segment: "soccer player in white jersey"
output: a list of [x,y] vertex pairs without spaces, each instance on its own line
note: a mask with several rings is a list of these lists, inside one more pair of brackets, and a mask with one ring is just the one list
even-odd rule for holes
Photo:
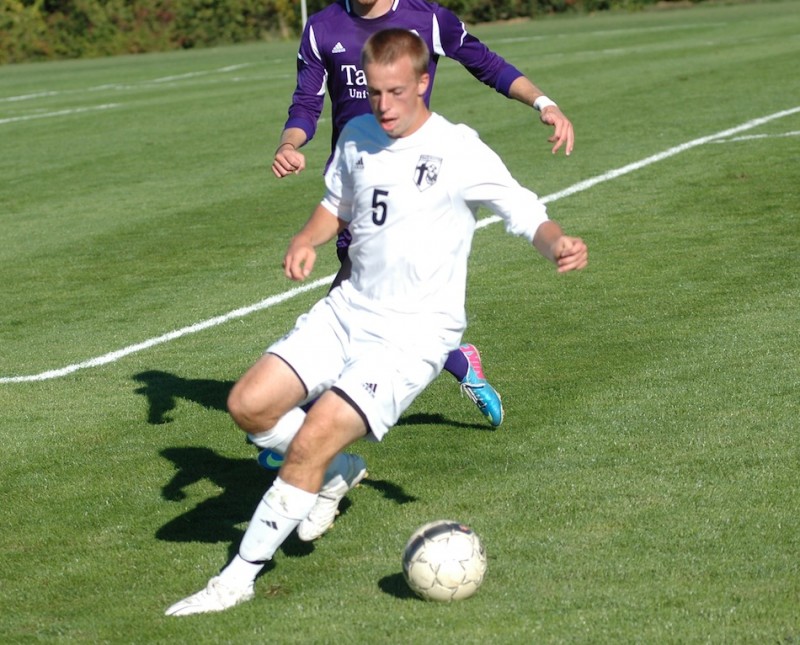
[[[200,591],[172,605],[165,613],[176,616],[221,611],[253,598],[255,577],[292,531],[317,533],[331,525],[340,499],[367,474],[362,458],[342,451],[361,438],[382,439],[408,406],[440,372],[449,352],[458,345],[466,325],[464,306],[468,257],[479,205],[487,206],[504,220],[508,232],[525,237],[562,272],[585,268],[589,252],[581,239],[565,235],[559,225],[548,219],[545,208],[535,194],[516,183],[499,158],[466,126],[454,125],[429,111],[422,97],[428,85],[426,45],[418,36],[404,29],[388,29],[370,36],[362,55],[373,114],[357,117],[345,127],[326,177],[326,194],[301,231],[292,239],[284,259],[285,275],[294,280],[306,280],[314,267],[317,247],[331,240],[347,225],[352,230],[352,276],[299,319],[291,333],[274,343],[232,389],[228,403],[233,420],[260,446],[287,453],[276,479],[258,505],[233,560]],[[307,413],[298,406],[312,397],[320,397]]]

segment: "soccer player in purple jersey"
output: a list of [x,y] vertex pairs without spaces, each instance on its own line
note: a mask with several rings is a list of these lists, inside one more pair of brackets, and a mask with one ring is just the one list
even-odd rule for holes
[[[449,10],[426,0],[338,0],[309,18],[301,39],[297,67],[297,85],[272,166],[274,174],[279,178],[301,172],[305,167],[305,157],[299,149],[314,136],[323,107],[326,90],[332,100],[332,150],[345,124],[353,118],[370,112],[365,75],[360,64],[360,52],[368,37],[379,30],[395,27],[412,31],[422,38],[431,53],[428,71],[430,83],[423,100],[429,105],[438,60],[442,55],[458,61],[479,80],[507,97],[515,99],[538,110],[543,123],[553,126],[554,132],[550,139],[553,154],[563,146],[567,156],[573,151],[574,137],[572,124],[549,98],[517,69],[470,34],[461,20]],[[503,406],[499,395],[485,378],[478,350],[472,344],[465,344],[450,354],[444,368],[458,380],[463,390],[477,406],[493,427],[498,427],[503,421]],[[349,277],[351,269],[348,248],[351,240],[349,230],[344,230],[337,240],[337,253],[342,265],[333,282],[332,289]]]

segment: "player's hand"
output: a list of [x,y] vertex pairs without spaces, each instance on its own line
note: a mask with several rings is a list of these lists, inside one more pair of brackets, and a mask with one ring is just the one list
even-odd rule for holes
[[306,168],[305,156],[298,150],[289,144],[284,144],[277,149],[272,166],[272,171],[277,178],[282,178],[292,174],[298,174]]
[[558,272],[563,273],[575,270],[580,270],[587,266],[588,262],[588,248],[581,238],[566,236],[561,236],[555,243],[553,247],[553,252]]
[[284,259],[283,266],[286,277],[292,280],[299,281],[305,280],[312,272],[317,256],[314,246],[310,244],[301,238],[295,237],[290,244]]
[[551,105],[543,109],[540,116],[540,120],[546,125],[550,125],[554,127],[554,132],[552,136],[548,138],[548,141],[554,144],[552,151],[553,155],[563,146],[567,156],[571,155],[574,145],[574,134],[573,125],[557,106]]

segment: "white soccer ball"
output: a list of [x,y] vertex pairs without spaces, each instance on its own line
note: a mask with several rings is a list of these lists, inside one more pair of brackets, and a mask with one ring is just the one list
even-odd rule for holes
[[487,569],[487,559],[485,550],[478,536],[470,527],[452,520],[439,520],[422,525],[412,534],[405,547],[402,559],[404,577],[408,585],[417,595],[426,600],[447,602],[470,597],[477,591],[483,580]]

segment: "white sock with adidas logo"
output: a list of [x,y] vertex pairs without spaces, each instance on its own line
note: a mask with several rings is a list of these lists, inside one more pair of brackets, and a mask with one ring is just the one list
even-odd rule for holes
[[288,536],[309,513],[317,500],[317,494],[308,492],[289,484],[277,477],[258,505],[252,517],[239,548],[239,555],[219,574],[223,581],[230,586],[240,587],[252,583],[258,573]]

